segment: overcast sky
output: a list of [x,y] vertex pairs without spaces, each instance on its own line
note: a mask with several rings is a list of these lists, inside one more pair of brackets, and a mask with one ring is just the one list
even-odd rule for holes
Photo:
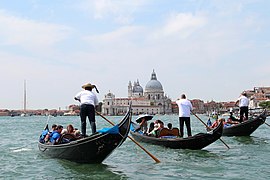
[[27,83],[27,109],[51,108],[60,108],[64,109],[71,104],[78,104],[73,98],[75,94],[81,90],[81,86],[88,82],[96,84],[100,92],[97,97],[102,101],[106,93],[111,92],[118,97],[127,97],[127,87],[129,81],[133,82],[138,80],[143,88],[150,79],[153,68],[166,93],[173,101],[183,93],[190,99],[198,98],[206,101],[227,101],[236,100],[242,91],[259,86],[270,86],[270,0],[239,0],[235,1],[219,0],[121,0],[57,0],[53,1],[35,0],[0,1],[0,73],[1,77],[0,100],[0,109],[23,109],[23,84],[25,79]]

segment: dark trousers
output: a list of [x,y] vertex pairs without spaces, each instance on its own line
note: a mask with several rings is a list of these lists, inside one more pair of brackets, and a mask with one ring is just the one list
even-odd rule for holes
[[93,105],[83,104],[82,104],[80,108],[81,127],[81,133],[84,137],[86,134],[86,118],[88,117],[91,127],[92,131],[92,134],[96,132],[95,114],[95,107]]
[[187,131],[188,136],[192,136],[191,131],[190,121],[190,117],[179,117],[180,129],[180,136],[182,136],[183,138],[184,134],[184,123],[185,123]]
[[245,114],[246,120],[248,120],[248,106],[242,106],[244,107],[240,107],[240,122],[243,122],[243,118]]

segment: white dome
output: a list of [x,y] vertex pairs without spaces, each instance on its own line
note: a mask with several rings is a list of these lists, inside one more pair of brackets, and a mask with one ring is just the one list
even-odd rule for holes
[[157,79],[155,72],[153,71],[152,75],[151,76],[151,80],[147,83],[145,87],[145,91],[163,91],[163,89],[162,85]]

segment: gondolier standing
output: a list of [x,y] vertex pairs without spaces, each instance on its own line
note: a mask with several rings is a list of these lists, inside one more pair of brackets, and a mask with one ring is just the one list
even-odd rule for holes
[[182,94],[180,99],[177,100],[176,103],[178,105],[179,111],[179,115],[180,131],[180,136],[182,136],[183,138],[184,132],[184,123],[185,123],[187,130],[187,132],[188,136],[192,136],[191,132],[190,119],[190,113],[193,108],[191,103],[190,101],[186,99],[186,95],[184,94]]
[[239,97],[235,103],[236,106],[239,102],[240,112],[240,122],[243,122],[244,114],[247,121],[248,119],[248,114],[249,98],[248,100],[246,92],[242,92],[240,97]]
[[80,108],[81,127],[81,132],[84,137],[86,136],[86,120],[88,116],[89,121],[91,126],[92,134],[96,132],[95,113],[95,108],[98,104],[98,99],[96,95],[92,91],[93,87],[94,88],[96,89],[97,93],[99,93],[95,85],[93,85],[89,83],[86,84],[81,87],[85,89],[77,94],[76,95],[74,99],[79,101],[81,103]]

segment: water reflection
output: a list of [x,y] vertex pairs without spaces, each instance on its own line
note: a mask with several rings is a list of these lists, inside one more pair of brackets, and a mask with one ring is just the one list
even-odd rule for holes
[[113,167],[108,165],[102,164],[81,164],[64,160],[58,160],[59,164],[64,168],[66,172],[69,172],[65,178],[87,179],[127,179],[127,177],[124,173],[119,171],[115,172],[111,169],[113,169]]
[[238,142],[246,145],[250,144],[257,145],[263,144],[267,144],[267,141],[269,141],[269,139],[256,137],[250,136],[237,136],[239,137],[234,137],[234,140],[238,141]]
[[206,158],[210,159],[214,159],[220,157],[216,154],[211,152],[212,151],[204,150],[190,150],[186,149],[188,150],[181,150],[177,151],[177,155],[175,159],[175,161],[187,162],[192,161],[198,161],[198,162]]

